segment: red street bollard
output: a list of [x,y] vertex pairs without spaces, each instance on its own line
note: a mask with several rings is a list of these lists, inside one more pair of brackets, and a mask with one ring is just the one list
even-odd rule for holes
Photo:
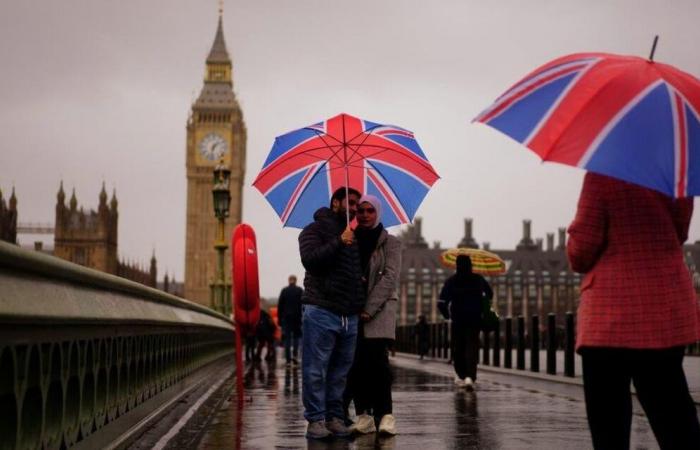
[[236,374],[239,397],[239,401],[243,401],[243,380],[242,337],[251,335],[255,332],[255,328],[260,317],[260,303],[258,269],[257,249],[254,229],[249,225],[241,222],[233,231],[231,244],[232,252],[233,307],[234,315],[234,321],[236,325]]

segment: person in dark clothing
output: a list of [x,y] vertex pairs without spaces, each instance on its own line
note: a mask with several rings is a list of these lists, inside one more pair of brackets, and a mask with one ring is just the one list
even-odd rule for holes
[[430,331],[428,323],[425,315],[421,314],[418,321],[415,326],[414,335],[417,341],[418,351],[421,360],[427,355],[429,349],[430,339]]
[[484,298],[490,302],[493,295],[490,285],[481,275],[472,272],[471,259],[465,255],[458,255],[456,262],[456,273],[446,280],[442,288],[438,303],[438,308],[444,317],[452,320],[451,329],[454,366],[456,374],[455,384],[472,390],[475,381],[477,372],[479,336]]
[[260,310],[260,317],[256,329],[256,336],[258,344],[256,353],[254,357],[254,361],[260,361],[261,359],[263,347],[267,348],[265,359],[267,361],[274,361],[275,357],[274,336],[276,330],[276,326],[268,312],[264,310]]
[[245,362],[250,361],[255,359],[255,356],[257,344],[255,333],[245,336]]
[[344,187],[335,191],[331,198],[330,208],[322,207],[314,213],[314,221],[299,234],[299,244],[301,260],[306,270],[304,282],[302,326],[302,398],[305,410],[304,415],[308,423],[306,437],[314,439],[323,439],[330,436],[349,436],[351,432],[344,423],[343,398],[347,375],[354,357],[359,314],[365,302],[358,246],[348,222],[354,218],[360,195],[357,190]]
[[282,332],[282,337],[287,365],[298,364],[298,345],[301,334],[301,330],[302,308],[301,301],[303,289],[296,285],[297,279],[295,275],[290,275],[288,279],[289,285],[282,289],[278,301],[278,316]]

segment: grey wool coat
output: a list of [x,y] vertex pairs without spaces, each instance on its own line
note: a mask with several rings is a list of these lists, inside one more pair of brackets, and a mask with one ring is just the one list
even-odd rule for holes
[[399,277],[401,266],[401,243],[396,237],[389,235],[387,231],[383,230],[378,239],[377,246],[370,259],[368,271],[368,288],[367,299],[364,311],[371,315],[371,320],[363,324],[365,338],[380,338],[395,339],[396,319],[398,296]]

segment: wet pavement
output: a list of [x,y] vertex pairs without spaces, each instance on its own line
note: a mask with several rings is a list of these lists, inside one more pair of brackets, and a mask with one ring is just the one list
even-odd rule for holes
[[[397,422],[398,436],[385,438],[368,435],[349,440],[314,441],[304,438],[306,424],[301,403],[301,368],[285,368],[284,364],[264,362],[246,365],[244,397],[238,398],[233,379],[227,381],[222,399],[211,412],[211,418],[202,430],[196,446],[200,449],[269,449],[273,448],[344,449],[555,449],[587,449],[591,447],[581,387],[528,379],[524,377],[480,371],[476,392],[466,392],[453,386],[451,367],[441,361],[422,361],[406,356],[396,356],[392,361],[395,376],[394,389],[394,412]],[[633,422],[632,449],[658,449],[646,420],[637,406]]]

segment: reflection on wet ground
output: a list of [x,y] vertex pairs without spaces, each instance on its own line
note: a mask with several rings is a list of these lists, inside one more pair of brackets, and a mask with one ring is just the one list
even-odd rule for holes
[[[585,417],[585,408],[582,400],[514,387],[489,380],[488,374],[481,374],[476,392],[466,392],[456,388],[448,376],[417,370],[395,367],[394,408],[399,434],[389,438],[367,435],[350,440],[315,441],[304,439],[306,423],[302,415],[300,367],[287,368],[280,364],[263,362],[247,365],[244,380],[246,391],[242,399],[234,392],[218,411],[199,445],[199,449],[260,449],[283,448],[334,449],[522,449],[588,449],[591,445]],[[657,448],[645,418],[636,414],[633,423],[633,449]]]

